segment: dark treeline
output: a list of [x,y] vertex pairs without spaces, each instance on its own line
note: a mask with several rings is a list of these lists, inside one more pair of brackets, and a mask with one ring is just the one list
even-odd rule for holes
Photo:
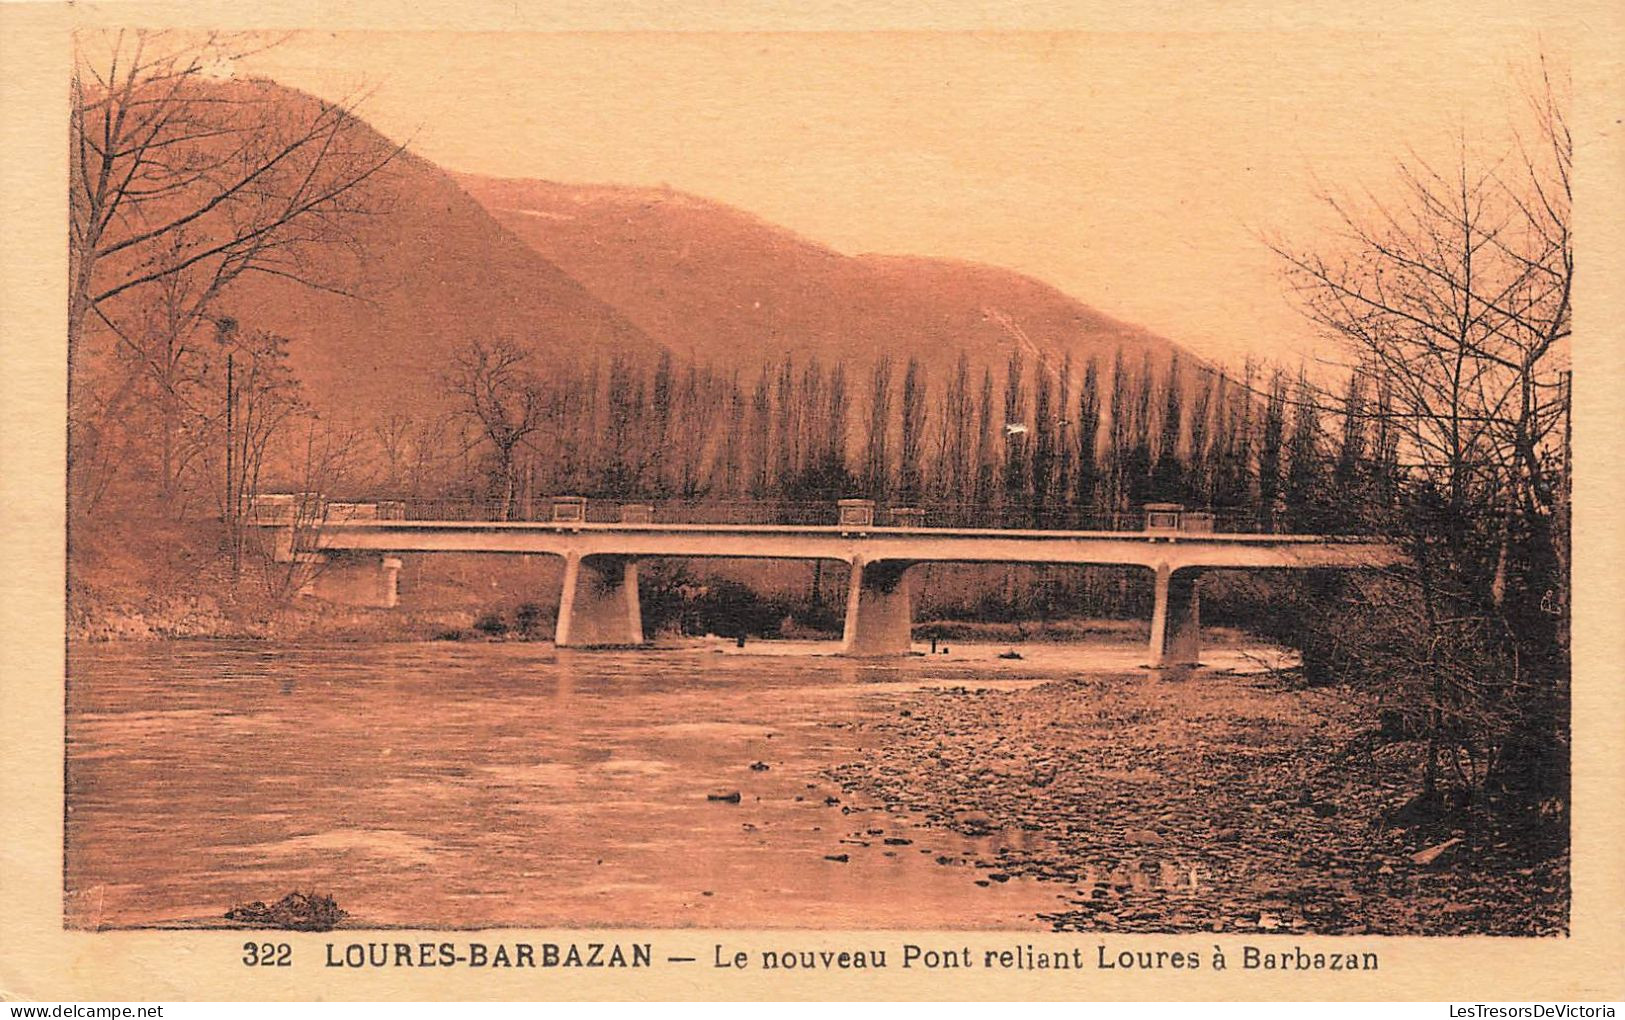
[[1335,529],[1343,490],[1385,484],[1397,467],[1394,429],[1363,426],[1372,406],[1380,422],[1385,403],[1362,382],[1348,395],[1361,426],[1332,424],[1304,381],[1247,367],[1238,378],[1173,354],[1166,362],[1143,356],[1031,361],[1016,350],[998,372],[960,359],[946,379],[934,378],[918,358],[899,365],[883,355],[855,379],[846,365],[784,358],[746,376],[663,357],[653,364],[616,360],[580,368],[533,366],[521,347],[507,341],[470,342],[446,382],[458,410],[447,418],[421,422],[395,417],[377,429],[382,471],[369,495],[440,505],[444,511],[521,518],[547,515],[550,495],[573,494],[608,503],[648,500],[685,519],[755,519],[817,524],[833,520],[834,500],[865,496],[884,508],[920,506],[932,525],[1074,528],[1138,527],[1143,503],[1168,501],[1215,512],[1222,530]]

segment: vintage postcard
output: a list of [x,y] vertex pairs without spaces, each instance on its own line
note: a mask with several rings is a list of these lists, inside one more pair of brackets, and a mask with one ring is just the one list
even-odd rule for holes
[[1121,5],[593,12],[373,4],[318,20],[312,7],[16,6],[4,19],[6,535],[1,998],[30,999],[1052,998],[1602,1000],[1622,997],[1619,429],[1621,15],[1601,4],[1507,8],[1435,3],[1372,11],[1269,4],[1152,15]]

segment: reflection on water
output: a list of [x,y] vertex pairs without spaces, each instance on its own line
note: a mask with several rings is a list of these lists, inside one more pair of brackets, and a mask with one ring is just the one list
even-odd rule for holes
[[[110,927],[216,922],[231,905],[305,889],[331,894],[363,926],[1045,927],[1033,915],[1056,907],[1058,888],[1021,880],[987,886],[963,856],[1016,833],[970,840],[850,803],[820,773],[865,752],[851,722],[897,711],[894,699],[924,683],[991,685],[989,666],[945,659],[868,664],[820,655],[744,655],[701,650],[577,654],[529,644],[275,646],[174,643],[72,648],[69,687],[67,909],[71,926]],[[990,670],[1010,683],[1047,675],[1042,664],[1013,663]],[[738,803],[707,798],[738,791]]]

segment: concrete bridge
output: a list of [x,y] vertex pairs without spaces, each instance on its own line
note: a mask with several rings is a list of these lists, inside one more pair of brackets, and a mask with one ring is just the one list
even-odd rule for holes
[[645,507],[634,505],[619,523],[589,523],[579,501],[555,506],[555,520],[537,522],[379,520],[378,504],[327,504],[321,516],[303,525],[287,503],[256,507],[255,522],[272,534],[276,558],[312,563],[311,592],[334,601],[385,607],[396,606],[402,553],[546,554],[560,557],[565,565],[554,641],[561,647],[625,646],[643,643],[637,563],[650,558],[737,558],[836,561],[850,565],[842,648],[844,655],[871,656],[903,654],[910,648],[916,565],[939,563],[1129,566],[1152,573],[1155,598],[1147,663],[1153,667],[1196,664],[1200,654],[1200,600],[1196,585],[1203,571],[1215,569],[1371,569],[1400,562],[1399,549],[1382,540],[1352,537],[1213,533],[1204,529],[1203,517],[1172,506],[1149,507],[1144,529],[1138,532],[928,528],[918,525],[917,511],[894,511],[904,526],[874,526],[872,504],[845,500],[836,526],[656,524]]

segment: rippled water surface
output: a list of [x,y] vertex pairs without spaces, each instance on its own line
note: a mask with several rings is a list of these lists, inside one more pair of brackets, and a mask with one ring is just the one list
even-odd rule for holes
[[[1057,662],[983,664],[931,659],[872,665],[815,654],[720,654],[714,649],[579,654],[531,644],[238,645],[183,643],[73,647],[69,684],[67,914],[71,926],[99,927],[217,923],[231,905],[308,889],[333,895],[358,926],[1044,927],[1033,916],[1056,902],[1053,886],[1022,880],[981,888],[975,869],[937,864],[972,849],[966,837],[912,826],[903,816],[844,811],[823,770],[865,753],[849,724],[896,710],[895,699],[924,685],[1024,683],[1071,670]],[[737,791],[739,803],[708,799]]]

